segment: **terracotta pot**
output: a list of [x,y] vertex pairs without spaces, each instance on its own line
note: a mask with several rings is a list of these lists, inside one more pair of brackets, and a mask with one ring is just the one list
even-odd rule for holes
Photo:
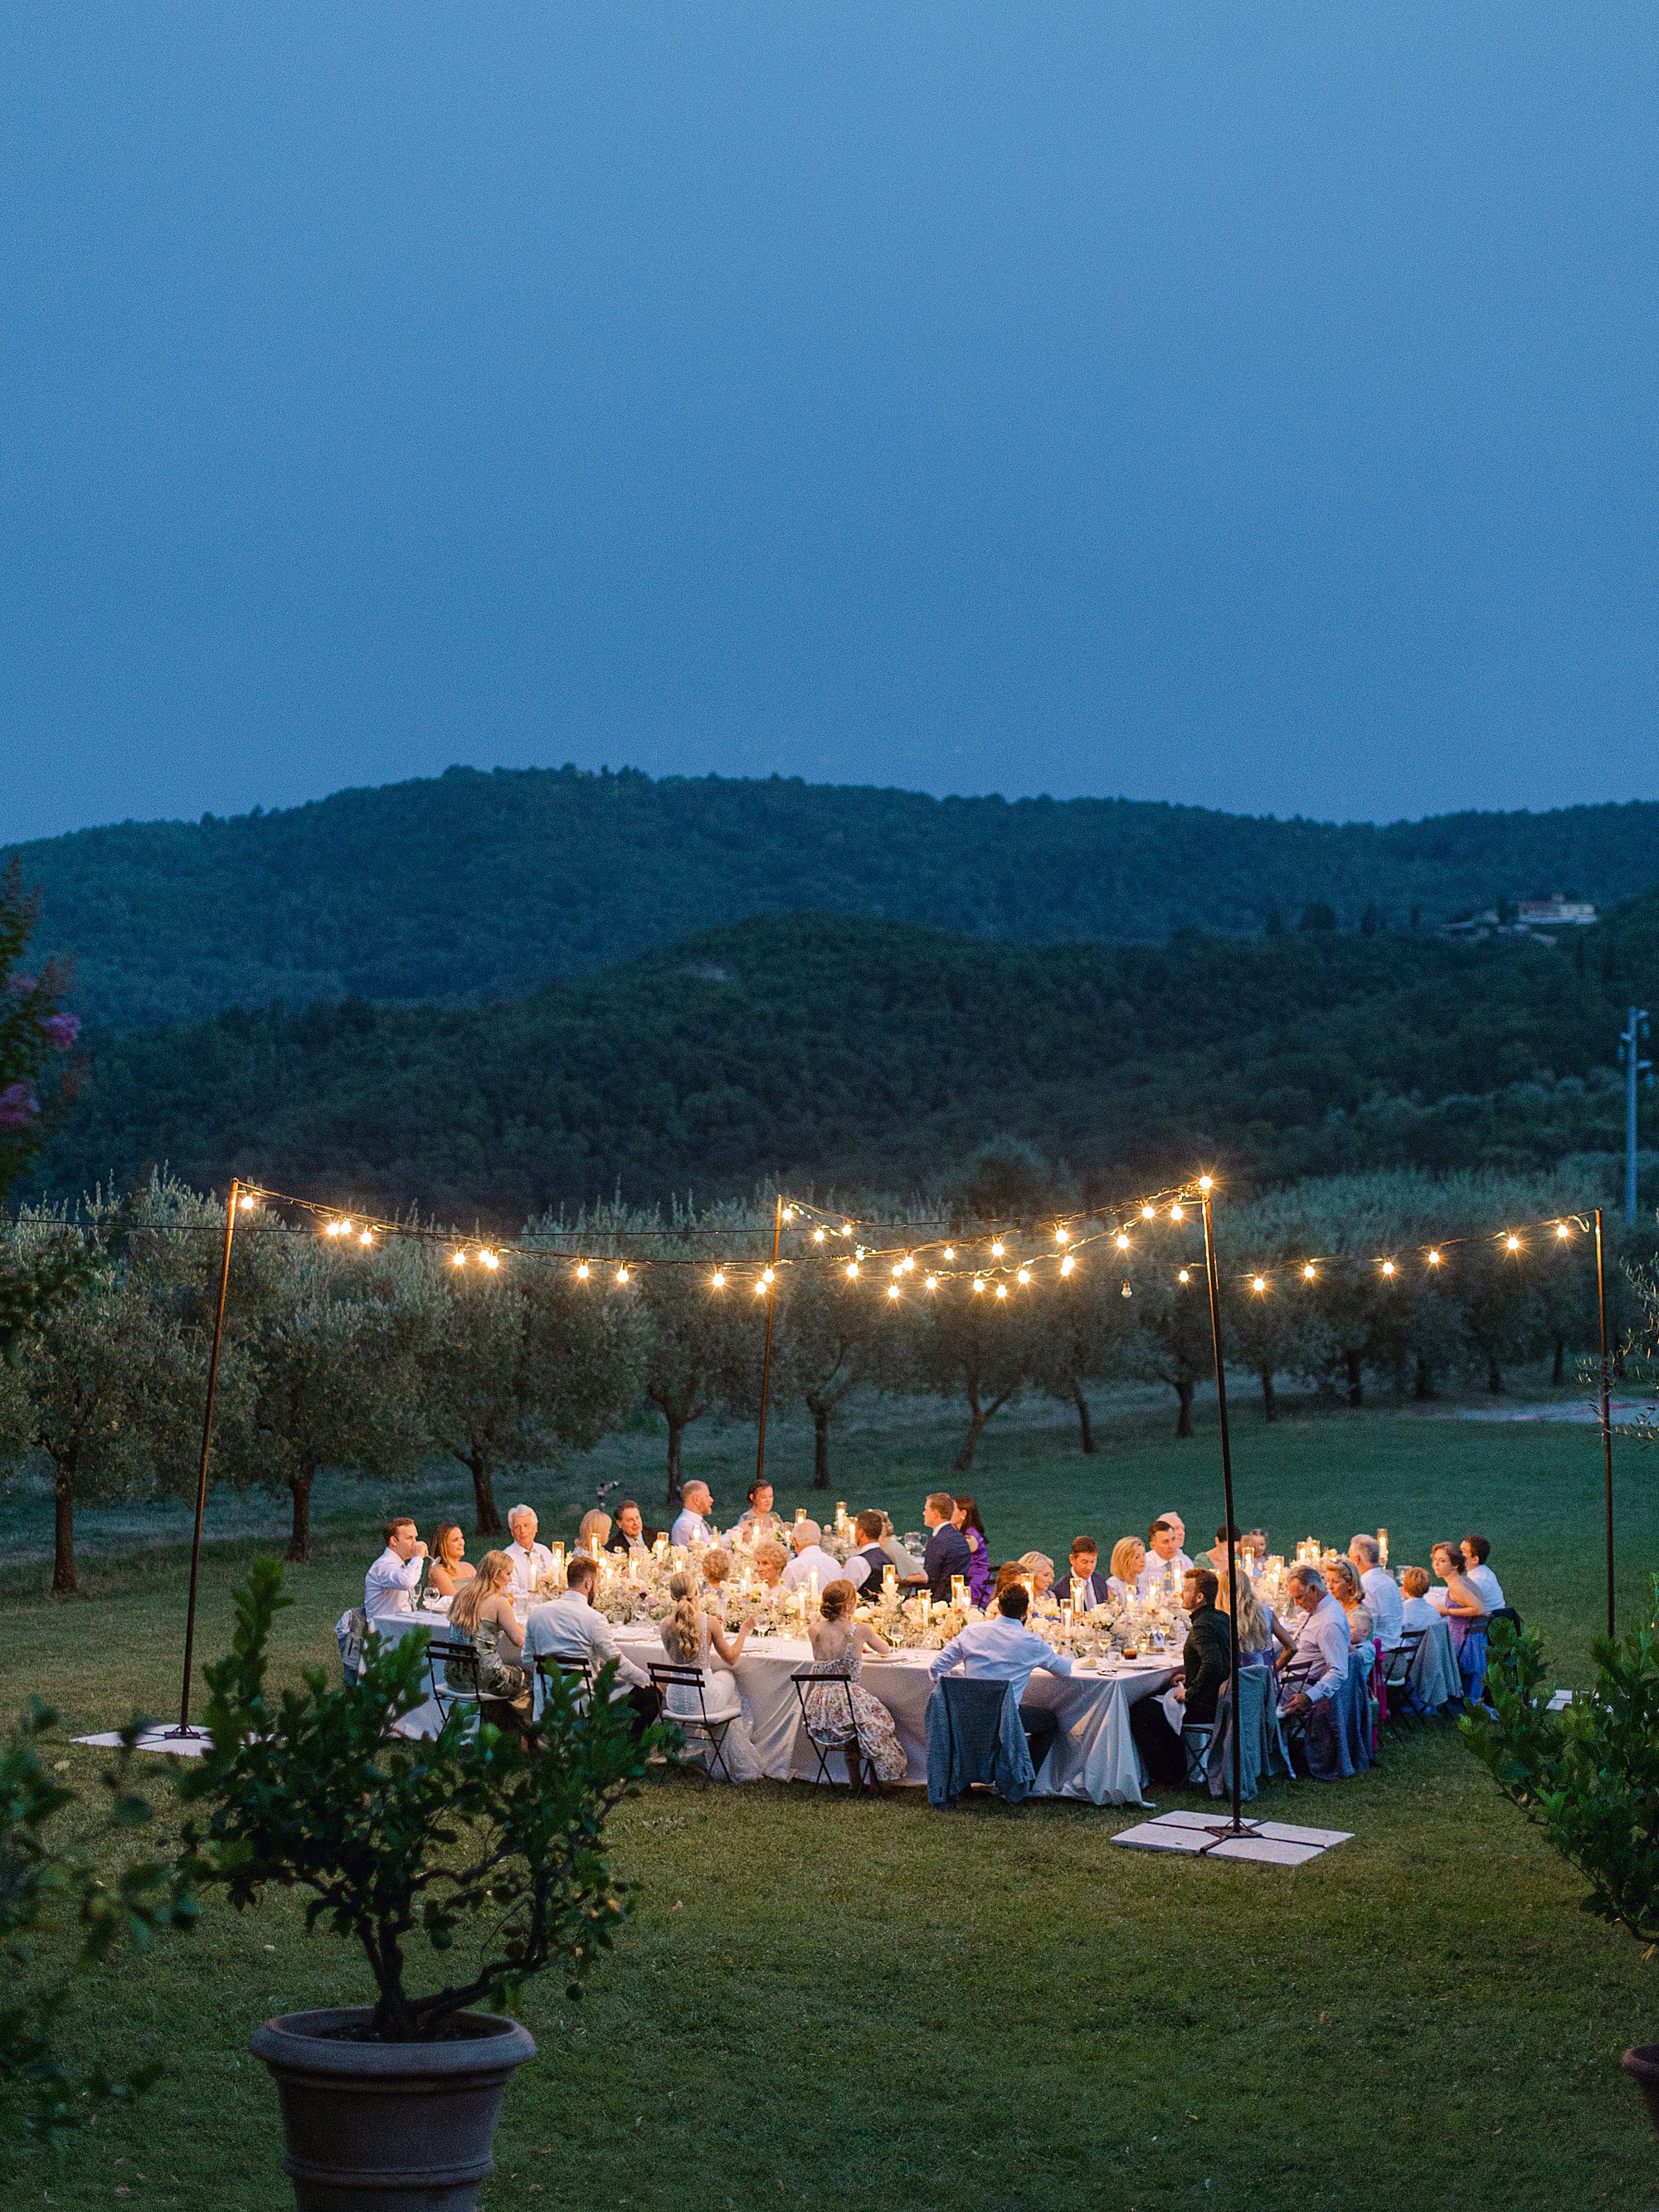
[[1624,2069],[1632,2075],[1641,2087],[1656,2134],[1659,2136],[1659,2044],[1634,2046],[1624,2051],[1621,2061]]
[[519,2066],[536,2054],[530,2033],[510,2019],[486,2014],[461,2014],[451,2040],[397,2045],[341,2037],[340,2030],[365,2025],[373,2015],[366,2009],[334,2008],[282,2016],[267,2021],[252,2039],[251,2049],[270,2069],[278,2087],[288,2148],[283,2165],[295,2185],[297,2212],[477,2212],[478,2187],[495,2170],[491,2148],[507,2086]]

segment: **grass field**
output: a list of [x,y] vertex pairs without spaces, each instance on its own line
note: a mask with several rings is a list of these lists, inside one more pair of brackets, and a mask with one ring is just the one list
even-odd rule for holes
[[[1423,1730],[1359,1783],[1273,1791],[1273,1812],[1354,1829],[1355,1841],[1297,1871],[1148,1859],[1109,1846],[1130,1810],[981,1803],[941,1816],[908,1790],[872,1802],[766,1784],[739,1792],[658,1779],[617,1820],[617,1858],[635,1889],[635,1920],[579,2008],[547,1985],[525,2004],[543,2055],[511,2093],[488,2205],[780,2207],[868,2198],[927,2212],[1109,2204],[1118,2212],[1255,2205],[1649,2208],[1659,2203],[1659,2158],[1619,2051],[1659,2031],[1659,1965],[1578,1910],[1578,1886],[1466,1758],[1449,1729]],[[1559,1680],[1583,1683],[1602,1601],[1600,1454],[1594,1429],[1559,1422],[1462,1420],[1455,1406],[1349,1413],[1304,1405],[1270,1430],[1247,1403],[1237,1424],[1239,1510],[1288,1552],[1297,1537],[1388,1525],[1396,1560],[1424,1559],[1433,1537],[1485,1528],[1509,1595],[1546,1633]],[[83,2208],[122,2201],[216,2212],[274,2212],[293,2202],[281,2168],[274,2094],[246,2039],[269,2013],[362,1996],[356,1961],[283,1904],[240,1919],[214,1904],[197,1936],[88,1988],[82,2015],[100,2048],[169,2059],[174,2078],[146,2105],[15,2177],[10,2201]],[[184,1576],[174,1530],[127,1520],[109,1547],[89,1523],[95,1600],[55,1607],[39,1596],[36,1504],[9,1499],[0,1698],[41,1691],[87,1728],[174,1705]],[[1106,1409],[1103,1455],[1086,1461],[1054,1408],[999,1417],[974,1480],[998,1556],[1090,1529],[1105,1542],[1172,1505],[1206,1542],[1218,1518],[1213,1423],[1177,1445],[1164,1404],[1130,1396]],[[888,1504],[902,1528],[948,1466],[957,1426],[937,1409],[875,1407],[849,1425],[834,1494]],[[331,1623],[359,1587],[380,1494],[341,1485],[319,1513],[323,1557],[290,1578],[298,1605],[279,1625],[283,1664],[334,1662]],[[565,1531],[597,1480],[660,1495],[660,1442],[641,1432],[526,1491]],[[1659,1551],[1649,1457],[1621,1446],[1622,1607],[1632,1619]],[[240,1505],[209,1554],[203,1621],[207,1655],[223,1646],[232,1582],[258,1542]],[[734,1512],[753,1440],[738,1429],[700,1437],[690,1456]],[[803,1497],[808,1440],[786,1423],[776,1441],[781,1503]],[[418,1510],[461,1501],[464,1486],[432,1480]],[[97,1754],[72,1751],[72,1772],[90,1783]]]

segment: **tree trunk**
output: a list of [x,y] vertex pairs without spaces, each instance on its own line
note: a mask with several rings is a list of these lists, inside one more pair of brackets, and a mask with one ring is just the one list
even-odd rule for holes
[[1183,1379],[1175,1385],[1177,1393],[1179,1407],[1177,1424],[1176,1433],[1177,1439],[1190,1439],[1194,1433],[1192,1414],[1194,1385],[1191,1379]]
[[1432,1400],[1437,1395],[1434,1388],[1432,1371],[1426,1359],[1419,1355],[1416,1360],[1414,1395],[1418,1401]]
[[1553,1368],[1551,1379],[1553,1387],[1559,1388],[1563,1385],[1565,1376],[1565,1340],[1558,1336],[1554,1345]]
[[977,1443],[990,1415],[975,1407],[971,1410],[970,1425],[966,1437],[953,1462],[953,1471],[958,1474],[967,1474],[972,1470]]
[[1079,1419],[1082,1452],[1086,1455],[1097,1455],[1100,1449],[1094,1437],[1089,1405],[1080,1385],[1073,1381],[1073,1395]]
[[72,1471],[58,1468],[54,1476],[55,1540],[54,1568],[52,1593],[55,1597],[79,1595],[75,1562],[74,1479]]
[[465,1461],[474,1490],[476,1532],[479,1538],[501,1534],[503,1526],[493,1487],[493,1474],[489,1462],[481,1455]]
[[1259,1370],[1265,1420],[1272,1423],[1277,1419],[1277,1401],[1274,1383],[1274,1372],[1271,1366],[1264,1366]]
[[1354,1350],[1343,1354],[1347,1380],[1347,1404],[1352,1410],[1363,1407],[1364,1396],[1361,1354]]
[[1488,1359],[1487,1388],[1490,1395],[1503,1395],[1504,1391],[1504,1382],[1498,1360],[1494,1357]]
[[315,1471],[307,1471],[290,1477],[289,1482],[292,1502],[292,1522],[290,1540],[286,1557],[289,1563],[309,1563],[311,1557],[310,1501]]
[[834,1407],[808,1399],[807,1402],[812,1415],[814,1425],[814,1468],[812,1487],[826,1491],[830,1487],[830,1430]]
[[666,1462],[667,1476],[666,1503],[672,1506],[680,1502],[683,1485],[683,1442],[685,1423],[672,1413],[665,1413],[668,1431]]

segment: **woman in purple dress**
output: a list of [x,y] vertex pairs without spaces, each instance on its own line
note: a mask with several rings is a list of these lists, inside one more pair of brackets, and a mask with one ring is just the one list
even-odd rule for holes
[[972,1602],[982,1610],[988,1606],[993,1594],[994,1574],[989,1562],[988,1540],[975,1499],[971,1496],[956,1496],[954,1502],[953,1522],[968,1541],[971,1555],[968,1591]]

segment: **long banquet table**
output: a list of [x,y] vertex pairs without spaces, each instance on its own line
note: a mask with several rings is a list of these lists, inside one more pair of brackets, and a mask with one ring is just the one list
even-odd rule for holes
[[[1061,1734],[1037,1776],[1037,1794],[1108,1804],[1142,1804],[1142,1774],[1129,1726],[1129,1707],[1139,1698],[1164,1692],[1174,1679],[1177,1654],[1152,1660],[1115,1662],[1102,1671],[1078,1665],[1069,1679],[1039,1671],[1031,1677],[1025,1702],[1051,1707],[1059,1717]],[[760,1638],[748,1643],[735,1669],[743,1709],[763,1773],[773,1780],[816,1779],[818,1760],[799,1725],[799,1706],[791,1674],[811,1662],[811,1649],[805,1638]],[[922,1786],[927,1781],[926,1707],[932,1686],[928,1672],[933,1652],[905,1650],[865,1662],[860,1680],[891,1711],[907,1760],[906,1783]],[[666,1654],[654,1630],[624,1626],[617,1632],[619,1648],[641,1668],[664,1662]],[[442,1614],[412,1613],[384,1618],[374,1624],[382,1635],[427,1629],[441,1640],[452,1633]],[[434,1734],[440,1717],[430,1700],[402,1724],[407,1734]],[[839,1752],[830,1753],[830,1770],[838,1781],[845,1771]]]

